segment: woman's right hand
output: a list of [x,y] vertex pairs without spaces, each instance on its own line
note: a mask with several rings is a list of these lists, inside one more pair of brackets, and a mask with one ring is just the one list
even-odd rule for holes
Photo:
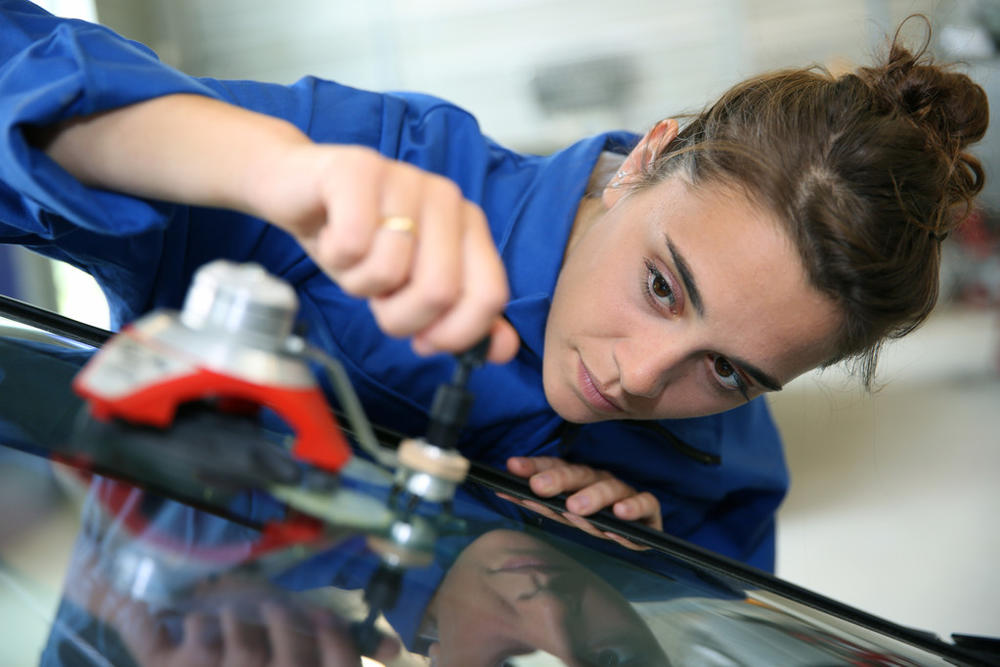
[[[127,599],[110,620],[135,661],[143,667],[293,667],[352,667],[360,664],[360,654],[350,634],[347,622],[324,610],[312,610],[309,614],[274,602],[264,602],[255,607],[226,606],[211,612],[190,612],[182,617],[180,638],[172,639],[164,629],[161,622],[142,602]],[[401,653],[401,643],[393,637],[381,637],[373,657],[388,663]]]
[[[397,337],[413,336],[413,348],[422,355],[440,351],[461,352],[491,334],[490,361],[506,362],[517,352],[518,336],[501,314],[508,298],[507,277],[481,208],[465,199],[455,182],[405,163],[391,160],[365,147],[294,142],[272,159],[262,161],[261,168],[251,170],[246,192],[255,213],[291,233],[315,261],[345,292],[368,299],[378,324],[387,334]],[[398,223],[393,227],[385,224],[390,218]],[[404,229],[412,221],[412,230]]]
[[[275,589],[262,582],[224,576],[202,584],[174,606],[159,604],[154,609],[145,601],[112,585],[100,563],[101,544],[83,540],[78,545],[66,580],[65,597],[102,623],[113,629],[135,663],[145,667],[243,667],[257,665],[264,667],[338,667],[359,665],[360,657],[348,620],[306,598]],[[400,655],[402,646],[397,637],[380,634],[371,656],[382,662],[390,662]],[[114,650],[111,644],[100,643],[96,647],[100,652]]]

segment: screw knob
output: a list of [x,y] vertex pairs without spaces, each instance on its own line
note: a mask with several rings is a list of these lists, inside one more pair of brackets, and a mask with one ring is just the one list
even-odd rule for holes
[[193,283],[188,292],[179,319],[189,328],[232,338],[260,347],[279,349],[291,333],[298,306],[298,299],[292,287],[285,282],[271,275],[261,266],[253,263],[239,264],[225,260],[216,260],[200,268],[195,275]]

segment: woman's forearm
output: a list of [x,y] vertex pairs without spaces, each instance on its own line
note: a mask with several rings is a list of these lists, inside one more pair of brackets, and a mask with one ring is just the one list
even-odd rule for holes
[[[291,123],[196,95],[170,95],[37,130],[28,139],[81,182],[94,187],[183,204],[233,209],[264,219],[291,234],[322,270],[348,294],[369,299],[376,320],[385,333],[398,337],[413,336],[417,352],[464,351],[491,333],[490,360],[507,361],[516,353],[518,338],[511,325],[500,317],[509,296],[505,271],[481,208],[466,199],[454,181],[386,157],[369,147],[314,143]],[[387,218],[408,222],[403,231],[385,227]]]
[[32,132],[29,140],[80,181],[90,186],[151,198],[195,205],[230,208],[253,214],[258,213],[253,200],[254,185],[260,177],[254,172],[271,164],[277,155],[293,146],[311,143],[308,137],[288,122],[197,95],[178,94],[157,98],[111,111],[74,119]]

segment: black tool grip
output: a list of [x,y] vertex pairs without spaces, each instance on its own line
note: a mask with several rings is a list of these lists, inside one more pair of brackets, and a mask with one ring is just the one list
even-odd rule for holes
[[453,449],[457,443],[459,434],[464,426],[474,397],[466,388],[471,371],[483,364],[491,343],[488,336],[479,341],[476,345],[457,356],[457,365],[450,383],[440,386],[436,392],[430,415],[430,421],[426,437],[428,442],[443,449]]

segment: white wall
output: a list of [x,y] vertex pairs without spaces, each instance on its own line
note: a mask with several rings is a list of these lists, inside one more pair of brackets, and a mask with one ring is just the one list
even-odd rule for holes
[[[938,3],[932,0],[706,0],[694,3],[675,0],[627,0],[610,4],[605,0],[380,0],[345,2],[316,0],[150,0],[141,10],[156,27],[141,35],[169,61],[194,74],[228,78],[252,78],[288,83],[308,73],[364,88],[417,90],[443,96],[473,110],[490,136],[515,147],[544,151],[564,145],[584,134],[615,127],[642,130],[669,114],[699,108],[735,81],[766,68],[863,60],[898,20],[913,11],[931,11]],[[554,115],[546,114],[533,97],[532,79],[548,65],[587,61],[598,56],[621,56],[634,64],[633,91],[601,108]],[[135,3],[104,0],[97,2],[102,22],[135,30]],[[593,85],[593,77],[583,76],[576,85]]]
[[783,435],[793,482],[791,491],[779,515],[778,572],[782,577],[900,623],[946,636],[954,632],[1000,636],[1000,522],[1000,313],[995,309],[941,308],[919,331],[887,348],[880,368],[882,386],[872,394],[862,391],[859,382],[834,369],[803,376],[769,399]]

